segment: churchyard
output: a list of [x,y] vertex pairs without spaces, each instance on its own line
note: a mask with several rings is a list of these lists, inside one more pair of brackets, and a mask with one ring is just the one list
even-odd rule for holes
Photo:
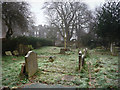
[[[65,87],[69,87],[88,88],[117,88],[118,86],[118,56],[112,56],[109,52],[102,49],[88,49],[87,52],[86,58],[84,59],[85,61],[84,65],[80,71],[79,68],[79,51],[78,49],[70,49],[69,51],[65,51],[64,55],[63,53],[62,55],[60,52],[61,47],[48,46],[46,47],[40,47],[42,48],[32,50],[33,52],[29,52],[30,53],[25,56],[24,55],[20,56],[13,56],[15,55],[9,56],[3,56],[2,59],[2,85],[5,86],[9,86],[10,88],[14,87],[18,87],[22,88],[26,86],[30,86],[32,84],[37,84],[56,85],[61,85]],[[29,72],[29,75],[21,75],[25,73],[24,72]],[[35,52],[35,53],[37,53],[32,56],[30,56],[31,53]],[[30,62],[28,65],[28,61],[32,61],[35,60],[34,63]],[[83,48],[79,49],[83,52]],[[25,68],[27,68],[27,71],[26,70]],[[26,63],[27,61],[27,65]]]

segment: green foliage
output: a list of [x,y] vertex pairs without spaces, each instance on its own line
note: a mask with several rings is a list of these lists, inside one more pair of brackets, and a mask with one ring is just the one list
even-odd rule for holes
[[82,45],[90,48],[91,49],[95,48],[96,46],[97,41],[95,40],[95,36],[90,33],[86,34],[82,36],[81,37],[81,41]]
[[28,49],[29,47],[32,51],[33,48],[32,45],[28,45]]
[[49,46],[53,45],[53,42],[51,40],[40,38],[34,37],[20,36],[15,38],[14,37],[9,39],[7,39],[4,41],[2,41],[2,50],[3,54],[4,52],[9,50],[10,51],[16,50],[19,44],[30,45],[28,47],[32,48],[30,49],[37,48],[44,46]]
[[4,22],[7,27],[9,29],[5,31],[7,31],[6,34],[6,38],[10,38],[12,34],[13,34],[15,30],[16,30],[18,29],[13,30],[15,26],[19,26],[20,27],[19,30],[23,32],[27,31],[28,30],[29,30],[31,24],[33,24],[33,21],[31,17],[32,17],[31,14],[29,7],[29,4],[26,2],[3,2],[2,5],[2,16],[3,24]]
[[119,14],[120,8],[119,8],[120,6],[120,2],[114,2],[116,1],[112,2],[114,1],[108,1],[108,2],[104,4],[98,12],[97,15],[97,20],[98,18],[96,33],[97,31],[98,36],[102,37],[104,40],[111,42],[119,41],[120,37],[119,32],[120,34],[120,22],[119,24],[120,19]]

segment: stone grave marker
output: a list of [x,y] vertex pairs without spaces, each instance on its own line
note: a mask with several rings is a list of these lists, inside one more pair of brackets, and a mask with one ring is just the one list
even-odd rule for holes
[[60,54],[65,54],[65,49],[60,49]]
[[28,74],[28,78],[29,77],[33,76],[37,71],[38,69],[37,57],[37,54],[32,51],[29,51],[25,57],[25,63],[26,73]]
[[18,50],[21,56],[22,54],[23,56],[24,51],[24,47],[23,49],[24,45],[23,44],[19,44],[18,49]]
[[15,56],[18,56],[19,54],[17,50],[14,50],[13,53]]
[[30,51],[32,48],[32,46],[30,45],[19,44],[18,49],[20,55],[26,55],[28,51]]
[[12,56],[12,55],[11,51],[5,51],[5,54],[8,56]]
[[81,72],[82,64],[82,53],[83,52],[79,51],[79,69]]

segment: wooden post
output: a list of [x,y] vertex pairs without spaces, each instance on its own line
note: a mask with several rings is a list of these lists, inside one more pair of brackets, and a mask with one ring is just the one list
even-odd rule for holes
[[82,56],[82,53],[83,52],[79,51],[79,70],[81,69],[81,65],[82,61],[81,63]]

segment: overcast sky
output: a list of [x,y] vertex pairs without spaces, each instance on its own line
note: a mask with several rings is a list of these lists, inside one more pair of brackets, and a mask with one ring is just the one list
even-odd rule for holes
[[[28,1],[31,6],[31,10],[33,13],[35,17],[35,24],[37,25],[42,24],[43,25],[47,24],[45,16],[42,9],[41,9],[43,5],[44,2],[47,1],[60,1],[58,0],[25,0]],[[81,0],[84,2],[88,5],[89,9],[94,10],[96,6],[97,7],[101,5],[106,1],[104,0]],[[65,0],[67,1],[69,1],[69,0]],[[79,0],[75,0],[77,1],[79,1]],[[66,1],[64,0],[62,0],[64,1]],[[74,1],[76,1],[74,0],[72,0]]]

